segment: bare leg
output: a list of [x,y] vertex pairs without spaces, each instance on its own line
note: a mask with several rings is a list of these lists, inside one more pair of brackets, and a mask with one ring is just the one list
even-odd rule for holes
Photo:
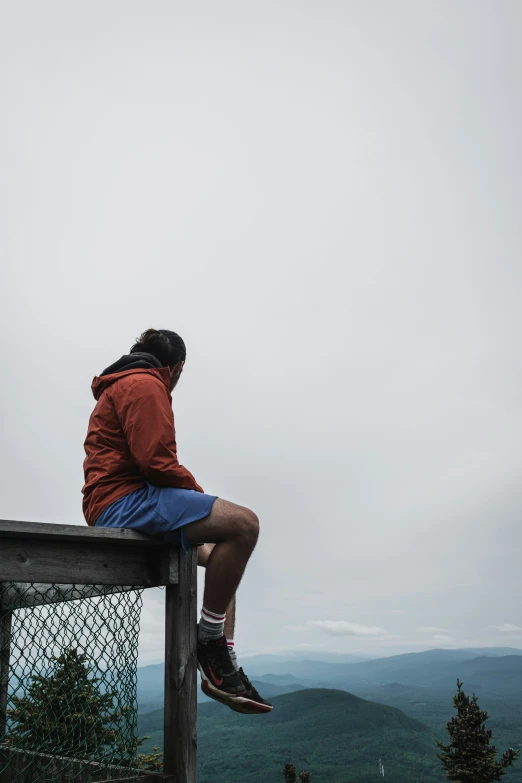
[[189,544],[199,545],[202,541],[215,544],[210,553],[206,565],[206,576],[203,603],[208,610],[217,613],[224,613],[234,597],[250,557],[257,542],[259,527],[258,517],[253,512],[246,508],[218,498],[214,503],[211,513],[208,517],[185,526],[184,532]]
[[[234,640],[236,612],[236,596],[234,596],[227,607],[224,632],[227,639]],[[204,544],[198,548],[198,565],[206,568],[210,554],[215,546],[214,544]]]
[[[236,711],[248,714],[260,714],[269,712],[273,709],[271,704],[260,695],[247,678],[242,669],[238,673],[235,652],[231,652],[231,662],[236,671],[236,676],[240,676],[242,684],[245,690],[242,696],[236,697],[231,700],[231,691],[229,694],[219,693],[209,679],[200,665],[200,670],[202,674],[202,690],[208,696],[224,703]],[[234,639],[235,624],[236,596],[233,595],[226,610],[226,617],[224,627],[224,635],[228,641]],[[198,565],[206,568],[211,562],[211,556],[218,544],[206,543],[198,546]],[[200,541],[206,539],[201,535]],[[208,609],[208,603],[204,604]]]
[[227,608],[224,629],[224,634],[228,640],[234,640],[235,626],[236,602],[236,596],[234,596],[229,604]]

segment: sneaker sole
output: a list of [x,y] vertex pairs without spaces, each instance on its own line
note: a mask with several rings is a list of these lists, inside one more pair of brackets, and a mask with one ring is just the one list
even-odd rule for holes
[[213,687],[211,683],[202,675],[201,688],[202,692],[207,696],[227,706],[234,711],[244,714],[265,714],[273,711],[273,706],[271,706],[254,701],[244,696],[232,696],[224,693]]

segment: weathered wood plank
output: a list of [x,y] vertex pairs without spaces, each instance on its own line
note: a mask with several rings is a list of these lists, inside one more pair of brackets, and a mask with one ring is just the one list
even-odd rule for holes
[[114,766],[97,762],[16,749],[9,746],[0,744],[0,768],[4,768],[0,775],[0,783],[44,783],[49,780],[66,781],[73,780],[77,783],[91,783],[94,775],[100,783],[105,783],[109,781],[117,781],[123,783],[138,781],[142,783],[176,783],[174,776],[165,775],[161,773],[143,771],[127,767]]
[[158,548],[136,544],[122,547],[120,541],[91,541],[61,540],[45,537],[39,539],[7,537],[2,536],[0,551],[0,582],[35,582],[138,586],[149,587],[169,584],[177,577],[169,555],[169,549],[163,544]]
[[171,584],[178,584],[179,580],[179,554],[178,547],[166,545],[163,552],[163,557],[161,565],[161,574],[162,584],[168,585]]
[[[148,772],[144,772],[141,776],[129,778],[118,778],[116,783],[177,783],[175,777],[171,775],[165,775],[161,773]],[[96,783],[106,783],[106,781],[96,781]]]
[[11,610],[72,601],[104,595],[121,593],[134,590],[135,586],[125,586],[121,585],[115,586],[108,585],[100,586],[89,584],[56,584],[42,583],[10,582],[0,586],[0,610]]
[[37,539],[51,538],[53,540],[97,543],[110,542],[116,542],[122,545],[138,545],[159,549],[163,548],[164,544],[156,539],[122,528],[106,528],[90,527],[86,525],[66,525],[49,523],[0,520],[0,539],[7,537]]
[[164,773],[175,775],[178,783],[196,783],[197,775],[197,729],[196,725],[197,711],[197,612],[196,608],[197,596],[197,550],[192,548],[188,554],[179,550],[179,585],[166,587],[165,673],[164,738]]
[[[166,775],[159,772],[144,772],[142,774],[135,777],[118,778],[112,780],[117,780],[117,783],[177,783],[175,776],[171,775]],[[106,781],[96,781],[96,783],[106,783]]]
[[[118,778],[118,783],[146,783],[152,780],[156,781],[160,781],[163,779],[156,777],[152,778],[148,775],[143,774],[143,775],[135,777]],[[98,781],[95,783],[107,783],[104,781]]]

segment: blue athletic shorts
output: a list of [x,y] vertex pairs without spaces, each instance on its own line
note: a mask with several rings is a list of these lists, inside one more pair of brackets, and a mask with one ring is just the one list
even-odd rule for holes
[[210,513],[216,497],[193,490],[165,487],[158,487],[147,483],[145,487],[130,493],[116,501],[103,511],[96,521],[95,526],[101,527],[128,528],[172,544],[182,545],[185,552],[190,548],[183,532],[183,526],[207,517]]

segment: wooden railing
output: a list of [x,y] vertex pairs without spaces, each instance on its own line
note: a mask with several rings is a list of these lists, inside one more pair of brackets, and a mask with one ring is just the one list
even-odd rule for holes
[[[20,607],[78,599],[74,591],[80,586],[91,585],[90,594],[97,595],[96,586],[112,586],[115,592],[123,592],[126,586],[143,587],[165,586],[165,684],[164,707],[164,765],[162,773],[142,772],[125,778],[128,783],[154,780],[166,783],[196,783],[197,747],[196,720],[197,705],[196,622],[196,549],[186,554],[177,548],[129,530],[100,528],[0,520],[0,588],[6,583],[35,583],[60,585],[60,590],[53,592],[27,589],[16,591],[24,597]],[[5,596],[3,603],[0,589],[0,725],[0,744],[6,727],[13,596]],[[110,770],[100,770],[99,780],[109,780]],[[25,783],[37,783],[26,779]]]

